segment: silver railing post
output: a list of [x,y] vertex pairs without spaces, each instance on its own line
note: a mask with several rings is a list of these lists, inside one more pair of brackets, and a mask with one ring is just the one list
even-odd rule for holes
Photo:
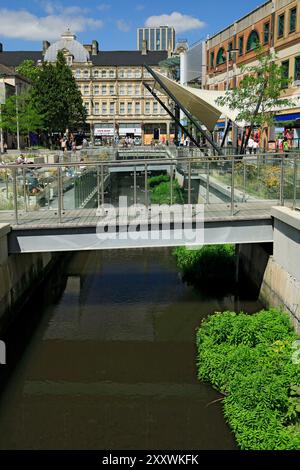
[[246,162],[243,158],[243,202],[247,201],[246,200]]
[[280,183],[280,205],[283,206],[284,204],[284,157],[285,159],[284,155],[282,155],[281,162]]
[[188,204],[191,204],[191,163],[189,160],[188,165]]
[[99,165],[97,165],[97,208],[101,207],[100,206],[100,176]]
[[145,163],[145,205],[147,208],[149,204],[148,197],[148,167],[147,163]]
[[58,211],[59,223],[63,222],[62,221],[62,190],[61,173],[61,168],[59,165],[58,170]]
[[104,168],[102,163],[101,166],[101,205],[104,206]]
[[170,203],[172,206],[173,202],[173,164],[171,164],[170,167]]
[[25,168],[22,168],[23,184],[23,192],[24,202],[25,210],[27,213],[28,209],[27,201],[26,186],[26,177]]
[[133,187],[134,191],[133,200],[135,206],[137,203],[137,181],[136,166],[134,166],[134,175],[133,173],[134,179],[134,185]]
[[15,167],[13,170],[13,195],[14,207],[15,223],[18,224],[18,208],[17,189],[17,170]]
[[234,179],[235,161],[234,156],[232,156],[232,160],[231,175],[231,216],[235,215],[234,214]]
[[295,154],[294,159],[294,166],[293,183],[294,186],[293,191],[293,200],[292,209],[294,210],[296,206],[297,194],[297,159]]
[[210,163],[208,160],[207,165],[207,169],[206,190],[206,203],[209,204],[210,200],[210,168]]

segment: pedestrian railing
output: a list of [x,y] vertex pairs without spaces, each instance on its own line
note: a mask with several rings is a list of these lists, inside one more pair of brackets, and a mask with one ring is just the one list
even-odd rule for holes
[[[61,224],[69,210],[79,224],[81,215],[75,213],[83,209],[103,207],[107,204],[118,206],[120,196],[128,197],[128,204],[142,204],[149,208],[154,204],[203,204],[213,217],[229,216],[234,217],[246,212],[253,217],[261,211],[265,211],[273,205],[285,205],[294,209],[300,207],[300,155],[295,153],[292,157],[281,154],[260,154],[249,156],[203,157],[191,152],[189,158],[177,152],[168,151],[164,158],[120,160],[111,158],[94,160],[88,156],[82,161],[60,161],[53,163],[28,163],[19,165],[8,163],[0,166],[0,221],[15,224],[22,224],[26,219],[37,225],[50,216]],[[167,174],[161,192],[150,178]]]

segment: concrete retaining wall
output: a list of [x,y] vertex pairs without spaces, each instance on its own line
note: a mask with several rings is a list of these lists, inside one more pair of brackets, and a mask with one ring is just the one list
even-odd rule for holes
[[290,314],[291,320],[298,335],[300,335],[300,281],[296,280],[294,276],[289,273],[275,261],[273,257],[270,257],[265,271],[260,291],[260,299],[265,306],[281,307]]
[[290,316],[297,333],[300,335],[300,213],[285,207],[275,207],[271,209],[274,220],[274,232],[273,255],[271,256],[267,245],[261,245],[257,244],[240,246],[240,257],[241,271],[246,273],[248,277],[259,290],[259,298],[266,307],[279,307],[288,312]]
[[8,256],[7,247],[7,236],[10,230],[9,225],[0,224],[0,334],[2,334],[19,310],[29,295],[33,293],[37,285],[44,277],[48,269],[54,260],[54,256],[50,253],[21,254]]

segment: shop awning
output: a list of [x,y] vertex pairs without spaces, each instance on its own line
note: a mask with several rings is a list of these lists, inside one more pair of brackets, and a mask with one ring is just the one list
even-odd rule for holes
[[293,113],[285,114],[275,115],[275,120],[279,122],[289,121],[300,120],[300,114],[299,112],[297,113]]
[[[212,132],[221,116],[226,117],[237,124],[238,126],[242,126],[244,124],[235,121],[239,111],[234,111],[225,106],[221,106],[216,103],[217,98],[224,96],[226,92],[224,91],[207,90],[199,89],[184,85],[182,85],[168,78],[160,73],[156,72],[156,73],[159,78],[168,89],[183,106],[210,131]],[[156,88],[163,92],[162,88],[157,83]]]

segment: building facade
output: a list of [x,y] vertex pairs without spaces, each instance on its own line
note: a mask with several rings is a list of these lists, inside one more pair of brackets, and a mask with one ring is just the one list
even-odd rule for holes
[[[90,128],[91,138],[97,142],[110,143],[115,139],[119,140],[128,136],[132,137],[144,144],[149,144],[154,138],[163,141],[170,139],[171,130],[170,126],[171,122],[170,117],[163,108],[143,86],[143,81],[153,86],[154,80],[145,68],[145,64],[163,73],[159,66],[160,61],[166,59],[168,55],[166,51],[149,51],[145,48],[140,51],[100,51],[98,42],[94,41],[89,45],[83,45],[79,43],[71,32],[68,31],[62,35],[60,40],[52,44],[46,41],[43,42],[43,51],[39,52],[26,51],[18,52],[0,52],[0,63],[16,67],[25,59],[30,59],[37,63],[44,60],[50,62],[56,61],[58,51],[63,51],[67,62],[71,69],[82,95],[83,101],[87,111],[87,122]],[[167,103],[165,95],[161,94],[161,100]]]
[[[287,127],[291,128],[294,136],[294,142],[298,147],[300,135],[300,101],[297,105],[300,92],[300,0],[269,0],[206,41],[207,69],[206,88],[214,90],[225,90],[238,86],[243,76],[240,65],[254,65],[256,61],[255,49],[259,42],[266,52],[276,53],[277,57],[276,61],[284,67],[286,76],[291,78],[291,84],[282,94],[292,98],[296,106],[279,111],[275,118],[278,123],[273,128],[266,130],[263,143],[265,147],[268,140],[272,140]],[[222,122],[219,127],[222,128]]]
[[137,29],[137,49],[142,51],[143,47],[143,41],[146,41],[146,46],[148,50],[153,51],[174,51],[175,47],[175,30],[173,27],[165,26],[158,27],[145,27]]

